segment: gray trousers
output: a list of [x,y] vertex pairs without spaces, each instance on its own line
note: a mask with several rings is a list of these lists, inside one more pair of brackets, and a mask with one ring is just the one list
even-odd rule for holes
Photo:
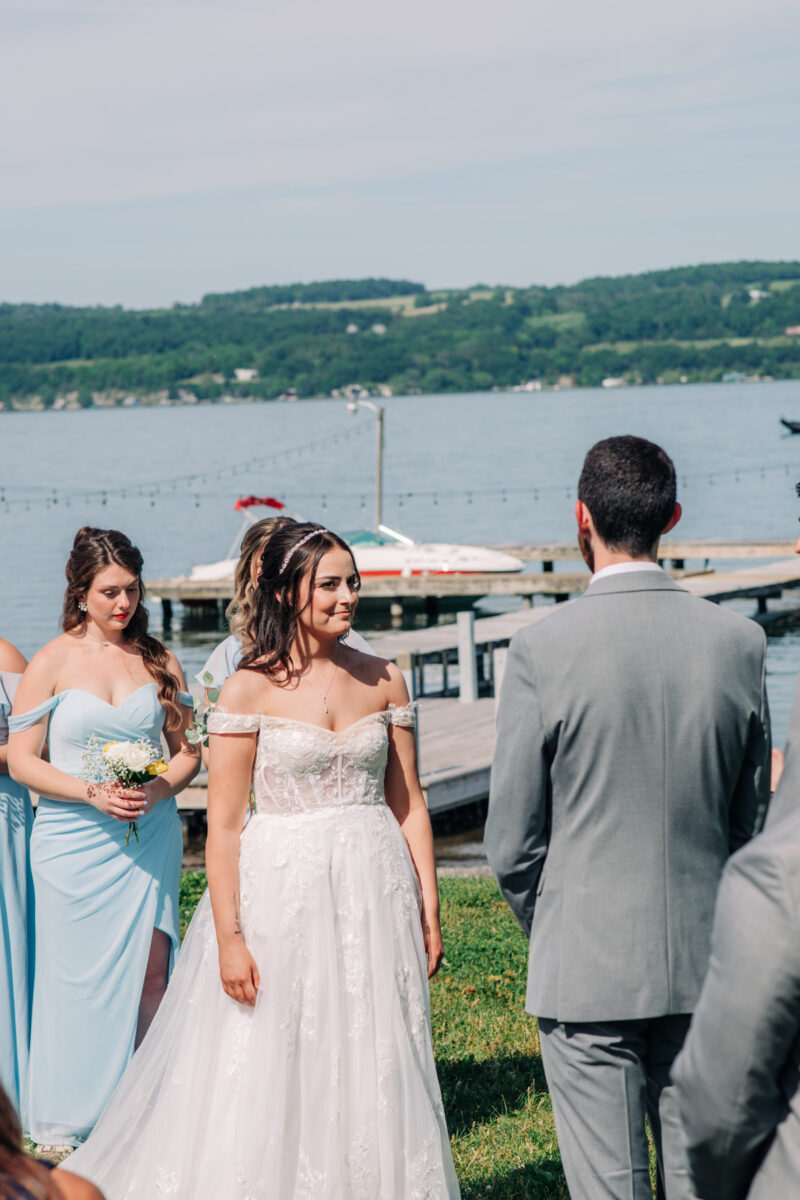
[[565,1024],[539,1017],[542,1060],[552,1100],[562,1161],[572,1200],[652,1200],[645,1118],[649,1117],[658,1156],[658,1200],[693,1200],[682,1130],[670,1077],[671,1066],[684,1041],[690,1021],[688,1014],[649,1019],[585,1024]]

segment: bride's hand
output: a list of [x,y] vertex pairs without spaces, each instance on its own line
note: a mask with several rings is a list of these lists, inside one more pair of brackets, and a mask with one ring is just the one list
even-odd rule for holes
[[237,1002],[251,1006],[255,1005],[257,992],[260,985],[260,976],[256,963],[246,946],[241,936],[237,935],[233,941],[219,948],[220,976],[224,992]]
[[147,810],[147,792],[141,787],[124,788],[120,784],[88,783],[86,787],[87,801],[99,810],[123,822],[134,822],[141,818]]
[[427,915],[423,910],[422,919],[422,925],[424,945],[428,963],[428,979],[432,978],[440,967],[444,954],[444,950],[439,918],[429,919]]

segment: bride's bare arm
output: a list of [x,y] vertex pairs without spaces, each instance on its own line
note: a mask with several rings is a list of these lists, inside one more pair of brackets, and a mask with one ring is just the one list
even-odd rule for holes
[[[243,824],[248,805],[257,737],[255,732],[211,733],[209,739],[208,833],[206,848],[207,877],[218,945],[221,981],[226,994],[241,1003],[254,1005],[260,981],[257,965],[245,945],[240,913],[239,870],[239,847]],[[226,684],[220,697],[220,708],[227,708],[231,714],[247,712],[246,682],[233,678]]]
[[[440,925],[438,888],[431,823],[419,781],[416,762],[415,734],[413,729],[396,725],[389,725],[389,755],[385,779],[385,794],[387,803],[397,819],[408,844],[420,882],[423,902],[422,923],[426,951],[428,958],[428,977],[432,977],[440,966],[444,953]],[[392,689],[391,701],[401,707],[408,704],[408,696],[402,676],[395,666],[391,668]]]

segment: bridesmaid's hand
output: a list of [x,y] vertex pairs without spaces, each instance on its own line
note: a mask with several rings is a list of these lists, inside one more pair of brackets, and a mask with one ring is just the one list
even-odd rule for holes
[[118,784],[88,783],[86,787],[87,801],[99,810],[123,822],[138,821],[148,809],[147,795],[143,787],[124,788]]
[[422,925],[424,944],[428,962],[428,979],[432,978],[440,967],[444,954],[444,948],[438,916],[434,919],[429,919],[423,910],[422,919]]
[[257,992],[260,986],[260,976],[256,963],[246,946],[241,935],[236,935],[232,941],[219,948],[220,975],[223,989],[227,995],[236,1001],[251,1007],[255,1005]]

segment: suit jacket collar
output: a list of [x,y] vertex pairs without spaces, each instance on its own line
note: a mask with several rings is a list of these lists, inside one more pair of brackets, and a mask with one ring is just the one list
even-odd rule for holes
[[685,594],[690,594],[672,579],[666,572],[657,572],[649,570],[641,570],[609,575],[590,584],[582,596],[587,597],[626,592],[659,591],[679,591]]

